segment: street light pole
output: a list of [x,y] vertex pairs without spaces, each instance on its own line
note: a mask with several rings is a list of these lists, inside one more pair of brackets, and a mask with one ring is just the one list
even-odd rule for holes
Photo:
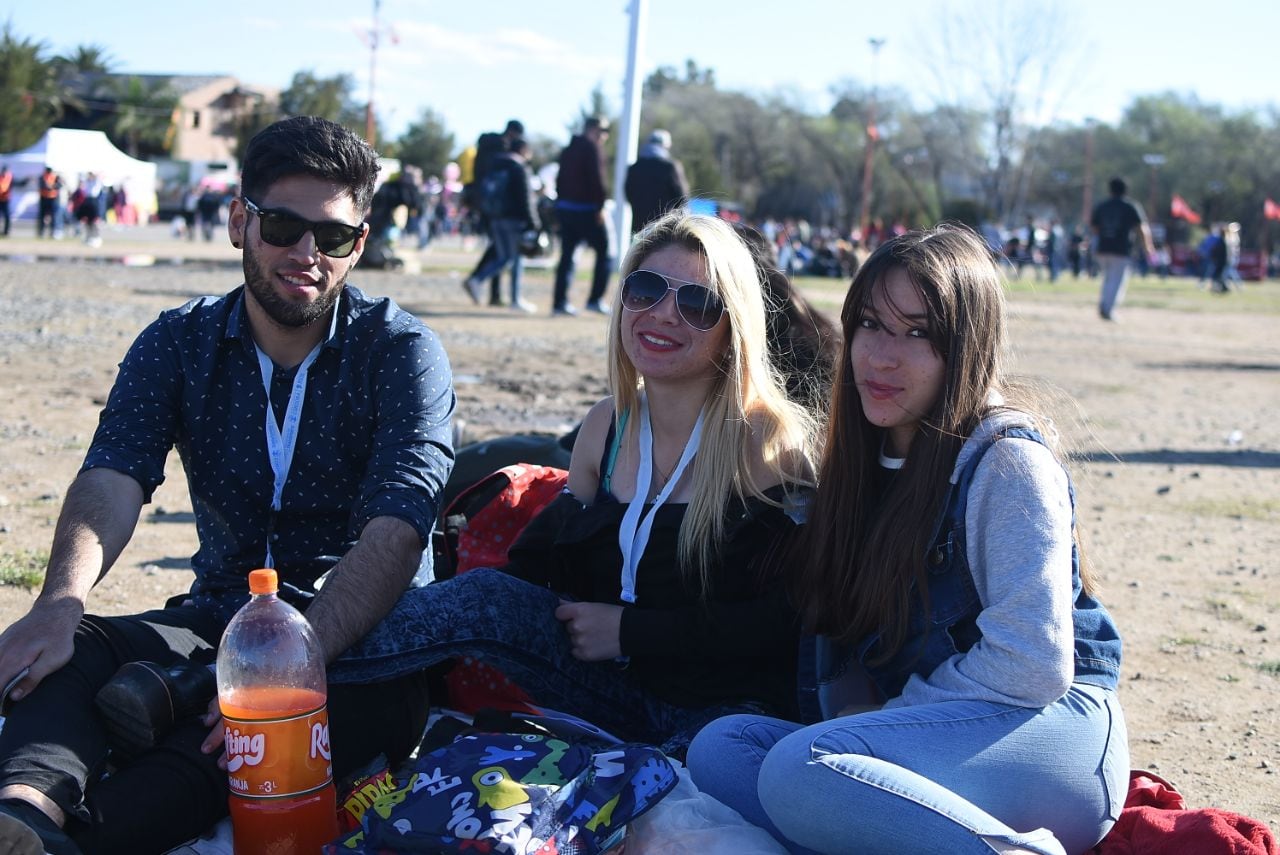
[[631,0],[628,7],[629,25],[624,104],[616,146],[614,170],[614,207],[613,217],[616,236],[616,251],[613,256],[614,267],[619,270],[630,244],[631,209],[625,194],[625,181],[628,167],[637,157],[639,127],[643,93],[643,79],[640,74],[639,65],[643,59],[647,21],[647,0]]
[[874,37],[867,39],[872,51],[871,95],[868,110],[864,164],[861,193],[859,223],[860,238],[865,248],[868,233],[870,210],[870,199],[872,184],[875,142],[878,137],[878,130],[876,126],[877,98],[877,67],[878,55],[886,40],[882,37]]
[[1091,117],[1085,117],[1085,142],[1083,180],[1081,222],[1087,227],[1091,221],[1093,185],[1094,136],[1097,120]]
[[373,0],[373,22],[370,31],[369,95],[366,110],[366,125],[365,138],[370,146],[376,146],[376,124],[374,100],[376,65],[376,60],[379,38],[379,18],[380,0]]

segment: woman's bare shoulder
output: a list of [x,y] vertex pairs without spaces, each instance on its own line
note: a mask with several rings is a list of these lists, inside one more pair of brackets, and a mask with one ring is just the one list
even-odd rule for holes
[[614,398],[610,396],[599,400],[588,412],[584,418],[575,441],[570,465],[568,487],[581,502],[589,503],[593,500],[600,481],[599,464],[604,452],[605,438],[614,415]]

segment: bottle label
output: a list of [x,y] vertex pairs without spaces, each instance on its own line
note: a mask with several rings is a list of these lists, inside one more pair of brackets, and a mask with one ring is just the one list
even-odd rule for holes
[[327,710],[325,704],[305,712],[287,713],[275,718],[265,718],[260,715],[250,718],[234,714],[240,710],[227,711],[230,704],[223,703],[225,746],[230,789],[233,795],[253,799],[275,799],[296,796],[322,788],[332,781],[332,771]]

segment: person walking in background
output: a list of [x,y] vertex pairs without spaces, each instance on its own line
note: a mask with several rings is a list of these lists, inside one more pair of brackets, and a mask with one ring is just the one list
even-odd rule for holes
[[63,190],[63,183],[60,176],[50,167],[46,166],[38,180],[37,190],[38,194],[37,237],[43,237],[47,227],[50,238],[60,236],[61,226],[59,211],[60,196]]
[[[180,201],[182,225],[188,241],[194,241],[196,237],[196,226],[199,195],[195,185],[188,185],[183,192]],[[177,233],[176,227],[174,231],[175,237]]]
[[0,233],[4,236],[9,236],[11,227],[11,216],[10,205],[13,175],[6,164],[0,164],[0,217],[3,221],[3,227]]
[[574,271],[574,253],[579,243],[585,242],[596,254],[591,288],[586,305],[587,310],[603,314],[609,314],[609,308],[602,302],[607,288],[610,271],[609,241],[604,212],[606,189],[602,146],[609,133],[609,121],[602,117],[591,117],[585,121],[582,133],[574,136],[559,157],[556,210],[560,228],[561,254],[556,269],[552,312],[556,315],[575,315],[578,311],[570,304],[568,294]]
[[1216,239],[1209,247],[1209,257],[1211,272],[1212,291],[1216,293],[1225,294],[1229,292],[1227,273],[1229,265],[1229,246],[1227,240],[1228,227],[1224,224],[1217,227]]
[[1225,227],[1222,234],[1222,238],[1226,248],[1226,266],[1223,278],[1228,288],[1237,291],[1242,290],[1243,280],[1238,270],[1240,254],[1240,224],[1236,222],[1229,222]]
[[217,227],[221,225],[221,211],[225,194],[210,185],[201,193],[196,202],[196,211],[199,218],[203,239],[207,242],[213,242]]
[[1091,224],[1097,239],[1097,258],[1103,273],[1099,305],[1099,315],[1104,320],[1113,321],[1115,309],[1123,300],[1133,248],[1132,235],[1136,230],[1141,238],[1141,250],[1149,256],[1154,252],[1153,240],[1144,214],[1138,204],[1126,197],[1127,185],[1123,179],[1116,177],[1109,182],[1109,198],[1098,204],[1092,213]]
[[465,285],[474,302],[479,303],[485,281],[499,276],[503,270],[510,269],[511,287],[510,308],[530,314],[538,309],[534,304],[522,298],[521,279],[523,260],[520,247],[523,233],[540,228],[528,162],[530,151],[528,141],[518,137],[510,142],[510,150],[499,155],[490,166],[480,188],[480,203],[489,227],[491,252],[486,252],[471,275],[465,280]]
[[[472,167],[472,180],[463,187],[463,202],[474,217],[476,231],[489,233],[489,222],[482,210],[480,189],[485,178],[498,157],[509,151],[511,143],[524,135],[524,126],[519,120],[513,119],[508,121],[502,133],[490,132],[482,133],[477,139]],[[499,277],[495,275],[490,278],[489,306],[498,306],[502,305]],[[480,258],[479,265],[488,265],[494,261],[496,250],[491,241]],[[478,294],[471,293],[464,281],[464,286],[475,302],[480,303]]]
[[1199,263],[1199,274],[1197,282],[1197,288],[1202,289],[1206,286],[1206,282],[1214,282],[1214,262],[1215,246],[1221,242],[1216,226],[1210,226],[1197,248],[1197,256]]
[[1061,237],[1061,227],[1057,219],[1053,217],[1049,224],[1044,245],[1044,261],[1048,270],[1050,284],[1056,283],[1061,267],[1060,255],[1061,251],[1060,241]]
[[74,219],[84,224],[84,242],[91,247],[101,246],[102,242],[100,234],[99,222],[102,216],[104,191],[101,179],[93,172],[89,172],[80,187],[80,197],[73,212]]
[[637,160],[628,169],[625,181],[625,192],[632,211],[631,230],[634,234],[671,209],[683,205],[688,201],[689,189],[682,164],[670,155],[672,140],[670,132],[657,128],[650,135],[646,144],[641,147]]

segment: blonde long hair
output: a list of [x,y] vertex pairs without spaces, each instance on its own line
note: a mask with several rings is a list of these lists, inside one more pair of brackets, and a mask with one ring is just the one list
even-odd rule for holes
[[[682,570],[687,577],[695,572],[704,597],[710,588],[709,569],[723,537],[729,500],[754,497],[775,505],[781,504],[766,497],[753,475],[752,430],[760,429],[764,462],[788,491],[813,484],[816,427],[813,416],[787,398],[780,375],[768,356],[765,304],[758,271],[750,252],[729,225],[717,218],[674,211],[654,222],[637,236],[621,267],[622,280],[641,266],[650,255],[668,246],[680,246],[706,260],[708,286],[723,300],[729,321],[729,342],[705,405],[704,427],[698,453],[692,464],[693,492],[681,528],[678,549]],[[643,380],[622,346],[621,288],[617,289],[609,331],[609,382],[615,405],[615,424],[623,413],[637,413]],[[637,432],[635,418],[627,420],[627,432]]]

